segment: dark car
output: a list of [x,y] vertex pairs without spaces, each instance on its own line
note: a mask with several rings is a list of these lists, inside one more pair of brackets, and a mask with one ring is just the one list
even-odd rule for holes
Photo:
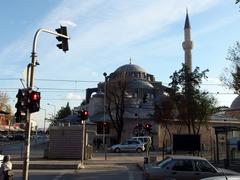
[[7,141],[8,140],[6,136],[1,134],[0,135],[0,141]]
[[177,156],[169,156],[165,159],[152,165],[149,165],[144,168],[144,178],[148,180],[160,180],[164,179],[179,180],[198,180],[204,178],[223,175],[223,174],[228,175],[239,175],[237,172],[216,168],[209,162],[204,158],[195,156],[179,156],[175,155]]
[[25,140],[25,136],[20,134],[17,134],[13,135],[13,140],[16,141],[24,141]]

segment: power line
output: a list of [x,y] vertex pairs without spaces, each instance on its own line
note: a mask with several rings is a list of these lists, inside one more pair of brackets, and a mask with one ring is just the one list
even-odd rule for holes
[[[59,82],[76,82],[74,83],[78,82],[87,83],[92,82],[97,83],[95,82],[99,82],[101,81],[91,80],[78,80],[64,79],[35,79],[35,81],[45,81],[54,82],[52,81]],[[0,78],[0,81],[4,81],[13,80],[20,81],[18,80],[23,78]]]
[[[53,82],[51,81],[60,82],[80,82],[87,83],[92,82],[97,83],[102,81],[90,80],[82,80],[66,79],[45,79],[39,78],[41,79],[35,79],[35,81],[48,81]],[[225,86],[224,84],[218,83],[203,83],[200,85],[209,86]],[[4,80],[18,80],[23,78],[0,78],[0,82],[2,80],[6,81]],[[161,84],[167,85],[170,83],[161,82],[163,83]]]

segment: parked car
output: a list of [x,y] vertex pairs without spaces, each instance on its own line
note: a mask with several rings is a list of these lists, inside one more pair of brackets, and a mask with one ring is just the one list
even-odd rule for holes
[[127,151],[125,152],[134,151],[139,153],[144,151],[145,149],[144,144],[138,141],[134,140],[128,140],[126,141],[122,142],[124,143],[114,145],[110,147],[110,149],[111,151],[119,153],[120,152]]
[[135,136],[137,137],[132,137],[131,140],[136,140],[141,142],[145,144],[146,144],[148,140],[151,142],[152,142],[151,137],[149,136]]
[[0,141],[7,141],[9,139],[4,135],[0,134]]
[[147,147],[147,142],[149,141],[151,145],[150,146],[150,150],[152,147],[152,141],[151,136],[138,136],[130,138],[130,140],[134,140],[139,141],[144,144],[145,150]]
[[239,176],[237,175],[233,176],[235,175],[224,175],[226,176],[222,175],[224,176],[218,176],[206,178],[200,179],[203,180],[240,180],[240,174]]
[[204,158],[195,156],[182,156],[172,155],[174,156],[169,156],[163,160],[154,164],[145,166],[143,174],[145,179],[148,180],[159,180],[164,179],[185,180],[198,180],[204,178],[215,176],[219,176],[224,174],[227,175],[239,175],[239,173],[232,171],[216,168],[209,162]]
[[7,135],[8,140],[13,140],[13,135]]
[[13,135],[13,140],[16,141],[24,141],[25,140],[25,136],[21,134],[17,134]]

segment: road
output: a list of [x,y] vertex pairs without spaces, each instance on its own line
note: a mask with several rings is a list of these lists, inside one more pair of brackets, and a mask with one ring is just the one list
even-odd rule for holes
[[[43,180],[41,179],[48,180],[114,180],[141,180],[142,178],[142,173],[140,169],[134,164],[121,165],[115,164],[110,164],[106,165],[88,165],[85,169],[77,170],[30,170],[29,175],[29,180]],[[14,180],[21,180],[22,178],[22,171],[20,170],[14,170]]]

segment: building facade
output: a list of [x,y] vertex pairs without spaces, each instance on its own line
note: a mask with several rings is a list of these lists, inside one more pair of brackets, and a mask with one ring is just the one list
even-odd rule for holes
[[[126,84],[126,89],[124,89],[124,96],[125,100],[124,105],[124,114],[123,112],[124,125],[121,137],[121,141],[136,136],[151,135],[153,142],[153,147],[157,149],[163,146],[172,146],[171,134],[177,134],[181,131],[182,135],[188,133],[187,129],[180,124],[178,120],[173,120],[168,123],[169,134],[166,126],[156,121],[154,117],[156,104],[160,104],[165,101],[167,97],[165,94],[167,87],[162,85],[161,81],[156,81],[154,75],[148,73],[141,67],[135,64],[132,64],[130,58],[130,63],[119,67],[115,71],[110,74],[105,76],[105,82],[101,82],[94,88],[87,89],[86,94],[86,101],[90,116],[90,121],[97,124],[97,134],[96,138],[101,140],[106,137],[107,146],[116,143],[117,135],[116,131],[113,126],[112,121],[106,109],[108,89],[106,87],[107,84],[115,83],[123,80]],[[218,136],[215,132],[217,127],[229,125],[239,127],[240,125],[238,118],[229,116],[228,112],[223,114],[216,114],[211,117],[209,123],[202,127],[199,133],[201,137],[201,143],[214,155],[215,151],[214,150],[218,140]],[[184,40],[182,44],[185,56],[185,64],[190,73],[192,70],[192,56],[191,51],[193,47],[193,43],[191,39],[191,28],[188,13],[187,11],[184,28]],[[149,133],[146,128],[147,126],[151,126],[151,132]],[[226,137],[224,134],[220,139],[224,138],[225,145],[226,147]]]

